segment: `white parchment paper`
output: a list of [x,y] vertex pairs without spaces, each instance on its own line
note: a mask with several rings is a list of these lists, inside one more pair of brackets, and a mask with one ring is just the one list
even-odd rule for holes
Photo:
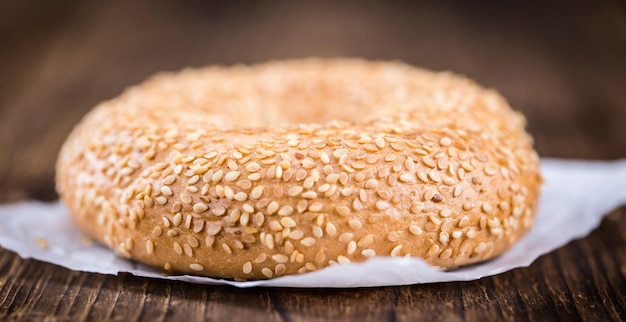
[[168,279],[207,284],[226,284],[238,287],[270,286],[275,287],[330,287],[334,288],[365,287],[473,280],[501,273],[519,267],[527,267],[537,258],[574,240],[585,236],[598,226],[604,216],[617,207],[626,203],[626,160],[607,162],[542,159],[542,173],[545,179],[537,217],[532,230],[508,252],[491,261],[448,272],[441,271],[418,259],[377,257],[360,264],[338,265],[306,274],[280,277],[269,280],[238,282],[186,275],[169,276],[153,269],[118,257],[110,250],[86,239],[70,220],[62,204],[30,201],[0,206],[0,245],[19,254],[22,258],[31,258],[56,264],[74,270],[111,274],[126,272],[139,276]]

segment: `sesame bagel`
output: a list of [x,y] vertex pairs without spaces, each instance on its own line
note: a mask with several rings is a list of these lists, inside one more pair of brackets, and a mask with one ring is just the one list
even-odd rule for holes
[[353,59],[310,59],[271,62],[252,66],[213,67],[158,74],[142,84],[128,89],[119,97],[99,104],[79,123],[64,144],[57,163],[57,189],[73,220],[87,233],[122,256],[172,272],[242,280],[261,279],[316,270],[330,265],[364,261],[373,256],[417,256],[436,266],[451,268],[489,259],[509,249],[532,225],[540,187],[539,161],[521,114],[514,112],[499,94],[458,75],[426,71],[396,62],[371,62]]

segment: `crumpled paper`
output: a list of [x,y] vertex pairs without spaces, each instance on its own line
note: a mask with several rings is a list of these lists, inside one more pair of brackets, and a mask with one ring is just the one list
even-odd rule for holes
[[185,275],[169,276],[149,267],[117,257],[112,251],[85,238],[81,231],[71,222],[62,204],[58,202],[50,203],[28,201],[0,206],[0,245],[19,254],[22,258],[32,258],[62,266],[74,270],[107,274],[126,272],[139,276],[176,280],[205,284],[226,284],[242,288],[259,286],[315,288],[320,287],[342,288],[355,287],[367,287],[472,280],[505,272],[518,267],[527,267],[538,257],[562,246],[575,239],[584,237],[599,225],[604,215],[617,207],[626,203],[626,160],[606,162],[547,159],[541,159],[542,173],[545,179],[536,220],[531,231],[509,251],[493,260],[451,271],[441,271],[416,258],[374,257],[365,262],[346,265],[336,265],[320,270],[300,275],[285,276],[267,280],[240,282]]

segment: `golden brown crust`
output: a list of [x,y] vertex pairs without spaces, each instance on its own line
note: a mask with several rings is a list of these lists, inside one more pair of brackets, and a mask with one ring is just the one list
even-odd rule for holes
[[433,265],[450,268],[491,258],[507,250],[532,226],[540,183],[538,160],[522,116],[512,110],[501,96],[459,76],[448,73],[435,73],[392,62],[368,62],[354,59],[276,61],[254,66],[217,67],[162,74],[124,92],[120,97],[100,104],[84,118],[65,143],[57,163],[57,188],[74,221],[88,233],[123,256],[171,271],[234,279],[260,279],[315,270],[333,264],[363,261],[372,256],[420,256]]

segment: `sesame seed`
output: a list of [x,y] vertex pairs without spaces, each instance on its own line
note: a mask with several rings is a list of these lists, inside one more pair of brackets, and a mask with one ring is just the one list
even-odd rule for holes
[[370,215],[368,218],[368,222],[372,224],[375,224],[381,222],[384,218],[382,214],[378,214],[377,213]]
[[446,232],[440,232],[439,237],[439,239],[440,243],[445,244],[447,244],[449,240],[449,234]]
[[424,200],[432,200],[433,196],[434,198],[435,192],[432,190],[427,188],[424,192],[423,196]]
[[490,204],[486,202],[485,201],[482,205],[482,209],[485,213],[489,213],[493,210]]
[[187,204],[191,204],[192,202],[192,198],[187,194],[181,194],[180,199],[182,203]]
[[297,205],[297,209],[298,213],[303,213],[308,207],[308,202],[305,200],[300,200]]
[[240,188],[244,190],[247,190],[251,188],[252,186],[252,184],[250,180],[245,179],[240,181],[235,184]]
[[170,185],[174,183],[176,181],[176,177],[172,175],[168,175],[162,182],[162,184],[166,185]]
[[421,228],[419,226],[415,225],[411,225],[410,227],[409,225],[409,232],[414,235],[421,235],[423,232]]
[[296,172],[296,178],[295,176],[296,181],[301,181],[305,179],[307,175],[307,172],[305,170],[301,169]]
[[174,242],[173,245],[174,250],[178,255],[182,255],[183,251],[182,247],[181,246],[178,242]]
[[172,219],[172,223],[174,227],[178,227],[182,221],[182,214],[180,213],[176,213],[174,217]]
[[293,207],[289,206],[284,206],[278,211],[278,215],[283,216],[287,216],[292,214],[293,212]]
[[200,180],[200,176],[199,175],[195,175],[191,177],[187,182],[188,185],[192,185],[196,183]]
[[495,168],[491,166],[488,166],[484,168],[484,171],[486,175],[491,176],[495,175],[497,171],[496,168]]
[[339,237],[340,242],[348,242],[353,238],[353,234],[348,232],[341,234]]
[[214,236],[207,236],[205,239],[205,244],[207,247],[211,247],[213,244],[215,239]]
[[166,204],[168,201],[167,197],[163,196],[160,196],[155,198],[156,203],[162,205]]
[[440,248],[437,244],[433,244],[429,249],[428,251],[428,255],[432,256],[440,252]]
[[372,249],[366,249],[362,251],[361,250],[361,254],[365,257],[374,257],[376,254],[374,250]]
[[285,255],[281,254],[277,254],[272,256],[272,260],[273,260],[279,263],[285,263],[289,261],[289,258]]
[[469,163],[465,161],[461,163],[461,167],[468,172],[472,172],[474,169],[474,167],[469,164]]
[[218,183],[222,180],[223,176],[223,172],[222,170],[218,170],[213,174],[212,179],[211,177],[213,183]]
[[242,202],[247,200],[248,196],[245,192],[238,192],[233,196],[234,200]]
[[276,231],[282,231],[283,229],[283,227],[278,221],[274,220],[272,221],[270,221],[268,225],[271,230]]
[[242,267],[243,273],[247,274],[251,273],[252,269],[252,264],[249,260],[248,262],[244,263]]
[[299,186],[293,186],[289,188],[287,192],[288,195],[293,197],[298,195],[303,191],[303,187]]
[[255,172],[259,170],[260,169],[260,165],[258,163],[254,162],[251,162],[246,165],[245,169],[250,172]]
[[257,200],[258,199],[262,196],[263,192],[263,186],[258,186],[252,190],[250,194],[251,199]]
[[307,189],[309,189],[313,187],[314,183],[314,179],[312,177],[308,177],[304,180],[303,185],[303,187]]
[[[226,213],[226,209],[225,208],[220,206],[220,207],[213,208],[211,211],[211,213],[217,216],[221,216],[225,214]],[[197,212],[195,208],[195,204],[194,207],[194,211]],[[202,207],[198,208],[201,209],[202,209]]]
[[272,278],[274,273],[273,272],[272,270],[266,267],[265,269],[264,267],[261,271],[264,276],[268,278]]
[[408,173],[402,173],[398,178],[398,180],[405,183],[409,183],[414,181],[412,175]]
[[287,236],[291,239],[295,240],[299,240],[303,238],[304,234],[304,232],[300,230],[294,230]]
[[325,227],[326,233],[327,233],[331,236],[335,236],[337,234],[337,230],[335,225],[333,223],[329,222],[326,225],[326,229]]
[[422,158],[422,162],[427,166],[431,168],[435,168],[436,166],[436,164],[434,160],[430,157],[427,156]]
[[351,212],[349,208],[345,206],[339,206],[335,208],[336,212],[340,215],[345,217],[346,216],[350,215]]
[[403,246],[404,245],[398,245],[396,246],[392,249],[392,250],[390,254],[393,258],[394,257],[398,256]]
[[440,220],[437,216],[433,215],[429,215],[431,216],[428,216],[429,220],[436,225],[440,225],[441,223],[441,218]]
[[441,178],[440,174],[435,170],[434,169],[429,172],[428,177],[433,181],[437,183],[440,183],[442,179]]
[[401,235],[396,232],[392,232],[387,235],[387,239],[390,241],[395,242],[401,239]]
[[355,241],[351,241],[348,243],[347,252],[349,254],[353,254],[356,250],[357,249],[357,245]]
[[499,219],[497,218],[487,219],[487,225],[491,228],[495,227],[499,227],[501,224]]
[[218,225],[214,224],[210,225],[208,225],[206,230],[208,235],[212,236],[216,235],[221,231],[222,227]]
[[350,264],[351,261],[345,256],[341,255],[340,254],[337,258],[337,261],[338,263],[343,265]]
[[228,182],[232,182],[238,179],[240,175],[241,174],[237,171],[230,171],[224,176],[224,180]]
[[367,235],[358,240],[358,246],[361,247],[366,247],[372,244],[374,240],[373,235]]
[[232,250],[226,243],[222,243],[222,249],[228,254],[232,254]]
[[[316,202],[312,204],[311,204],[308,209],[313,212],[317,212],[323,209],[323,204],[320,202]],[[289,215],[291,213],[290,211]]]
[[323,151],[320,153],[320,157],[321,161],[325,164],[328,164],[330,161],[330,159],[327,153]]
[[306,237],[300,241],[301,244],[307,247],[313,246],[315,243],[315,239],[311,237]]
[[147,240],[146,243],[146,253],[149,254],[153,254],[154,250],[154,244],[151,240]]
[[267,208],[267,213],[270,215],[274,214],[279,208],[279,204],[275,201],[271,201]]
[[282,218],[281,218],[280,222],[282,226],[287,228],[291,228],[296,226],[296,223],[292,218],[286,217]]
[[376,202],[376,209],[381,210],[385,210],[389,208],[389,204],[383,201],[380,201],[380,200]]
[[202,203],[197,203],[193,205],[193,210],[194,212],[199,214],[202,213],[208,209],[208,207],[206,204]]
[[428,177],[426,173],[421,171],[417,171],[416,174],[417,177],[421,182],[428,183],[429,181]]
[[275,244],[274,241],[273,235],[269,234],[267,234],[265,238],[265,244],[269,249],[273,249]]
[[248,224],[250,216],[250,212],[245,212],[241,215],[240,220],[240,222],[242,226],[246,226]]
[[462,228],[467,226],[468,224],[469,226],[469,217],[467,216],[463,216],[460,220],[458,224],[459,227]]
[[468,202],[462,205],[463,210],[468,211],[469,211],[474,208],[474,205],[472,203]]
[[306,159],[302,160],[302,167],[306,169],[311,169],[316,167],[316,163],[310,158],[304,158]]
[[309,191],[302,193],[301,197],[307,199],[312,199],[317,198],[317,193],[313,191]]
[[378,186],[378,181],[375,179],[371,179],[367,180],[364,186],[368,189],[376,189]]
[[162,186],[160,190],[161,190],[161,193],[165,196],[172,196],[173,194],[173,193],[170,187],[166,186]]
[[474,249],[474,252],[479,253],[480,253],[486,250],[487,246],[484,242],[480,242]]
[[432,202],[441,202],[443,201],[443,197],[440,194],[436,193],[434,193],[432,199],[431,197]]
[[385,140],[381,137],[379,137],[374,140],[374,141],[376,145],[379,149],[383,149],[385,146]]
[[204,270],[204,266],[201,266],[203,265],[196,263],[192,263],[194,264],[190,264],[189,268],[192,270],[197,271],[202,271]]
[[359,220],[355,219],[350,219],[348,223],[351,229],[357,230],[361,228],[362,227],[362,223]]
[[188,244],[184,244],[183,247],[183,249],[185,253],[188,257],[193,257],[193,251],[190,245]]
[[326,178],[326,182],[330,183],[334,183],[333,184],[339,181],[340,176],[339,174],[331,173]]
[[316,217],[316,225],[320,226],[324,224],[325,217],[326,216],[322,214],[318,214]]
[[265,253],[259,253],[254,260],[254,262],[258,264],[262,263],[266,260],[267,256]]
[[323,231],[320,226],[317,226],[317,225],[313,227],[312,232],[315,237],[319,238],[323,237]]
[[154,205],[153,199],[150,197],[146,195],[145,195],[143,199],[143,201],[146,207],[150,208],[151,207]]

